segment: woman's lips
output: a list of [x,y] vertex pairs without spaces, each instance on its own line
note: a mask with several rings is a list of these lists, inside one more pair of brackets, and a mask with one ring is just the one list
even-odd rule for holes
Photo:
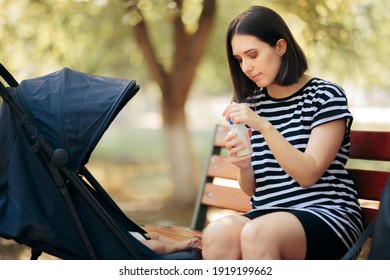
[[254,81],[258,80],[260,76],[260,74],[255,74],[257,75],[250,76],[249,78]]

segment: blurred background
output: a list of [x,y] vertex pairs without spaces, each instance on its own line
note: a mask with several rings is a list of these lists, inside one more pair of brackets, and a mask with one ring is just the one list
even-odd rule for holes
[[[309,62],[309,74],[336,82],[346,90],[354,120],[353,129],[390,130],[390,28],[389,0],[298,0],[294,1],[214,0],[0,0],[0,61],[19,81],[44,75],[66,67],[86,73],[135,80],[141,87],[139,92],[120,113],[106,132],[93,153],[87,166],[127,215],[139,224],[180,225],[189,226],[199,185],[202,179],[215,125],[224,122],[220,114],[231,98],[231,85],[225,53],[225,35],[227,27],[233,18],[251,5],[263,5],[273,8],[282,15],[306,54]],[[0,259],[27,259],[29,252],[12,241],[0,239]],[[379,166],[385,170],[389,166]]]

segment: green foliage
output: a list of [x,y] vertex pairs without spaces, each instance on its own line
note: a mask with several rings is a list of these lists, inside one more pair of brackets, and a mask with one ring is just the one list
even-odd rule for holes
[[106,1],[102,0],[90,1],[65,1],[48,0],[44,1],[30,0],[2,0],[0,4],[0,16],[1,20],[0,33],[2,39],[0,43],[1,52],[0,59],[4,65],[25,77],[41,75],[65,66],[81,71],[90,73],[113,74],[129,78],[131,72],[146,74],[142,70],[142,54],[132,39],[131,29],[122,23],[124,8],[120,1]]
[[[130,27],[130,28],[138,23],[144,18],[149,34],[151,40],[154,46],[155,55],[159,63],[161,63],[167,70],[170,69],[175,51],[173,41],[175,40],[174,27],[174,21],[176,17],[179,17],[183,23],[188,34],[193,33],[198,29],[198,22],[202,9],[202,0],[191,0],[183,1],[182,7],[178,7],[178,4],[174,1],[140,0],[136,1],[132,0],[125,1],[127,7],[134,5],[138,8],[136,9],[128,9],[127,13],[124,16],[123,22]],[[140,14],[138,10],[140,10],[142,14]]]
[[[390,64],[383,56],[387,51],[390,33],[387,27],[390,23],[390,17],[388,11],[390,7],[388,0],[379,0],[371,1],[363,0],[359,1],[353,0],[328,0],[324,1],[312,0],[302,0],[297,2],[287,1],[273,1],[279,7],[293,12],[305,23],[302,27],[301,36],[312,65],[319,72],[325,73],[340,82],[348,80],[367,90],[374,86],[389,86],[386,76],[389,74]],[[378,75],[378,71],[384,75]]]
[[[144,85],[150,81],[141,50],[137,46],[132,36],[132,25],[137,22],[137,15],[126,10],[125,3],[135,2],[143,11],[152,34],[156,55],[165,67],[170,67],[174,51],[173,42],[172,14],[178,11],[173,1],[150,0],[62,0],[1,0],[0,8],[0,61],[21,79],[48,73],[64,66],[89,73],[104,74],[135,79]],[[252,0],[219,0],[215,25],[209,41],[206,55],[199,67],[195,87],[197,91],[215,94],[226,94],[231,88],[225,53],[225,32],[231,20],[249,6],[257,4],[270,6],[282,14],[308,56],[311,74],[330,79],[342,84],[349,84],[370,94],[370,90],[377,92],[389,90],[390,63],[389,58],[390,28],[389,0],[299,0],[295,1],[279,0],[258,1]],[[186,25],[187,32],[193,32],[197,27],[197,22],[201,8],[202,0],[184,0],[181,18]]]
[[244,0],[240,1],[228,0],[220,0],[218,4],[218,14],[217,23],[209,43],[209,50],[199,70],[198,80],[207,86],[211,92],[221,92],[230,91],[231,87],[225,54],[225,33],[228,25],[233,18],[251,5],[266,5],[278,11],[286,21],[308,58],[309,62],[310,74],[330,79],[341,84],[350,84],[370,95],[370,90],[377,91],[382,90],[387,92],[390,88],[388,78],[390,74],[389,46],[390,42],[390,16],[389,12],[390,4],[388,0],[299,0],[295,1],[281,0],[260,1]]

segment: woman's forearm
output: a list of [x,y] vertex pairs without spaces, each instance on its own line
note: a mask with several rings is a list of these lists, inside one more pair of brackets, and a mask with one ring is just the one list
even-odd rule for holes
[[239,169],[238,176],[238,180],[240,187],[244,193],[245,192],[247,195],[251,196],[254,194],[255,186],[255,179],[253,169],[251,165],[249,168],[245,169]]

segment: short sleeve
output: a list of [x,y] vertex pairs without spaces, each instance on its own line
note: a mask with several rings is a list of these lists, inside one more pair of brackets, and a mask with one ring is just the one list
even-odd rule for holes
[[348,101],[344,90],[340,87],[334,84],[328,84],[326,87],[319,89],[318,93],[317,93],[315,102],[313,102],[313,106],[315,106],[315,112],[312,123],[311,127],[312,129],[317,126],[322,124],[341,119],[346,119],[346,127],[347,131],[346,136],[349,136],[350,131],[353,119],[353,117],[348,107]]

